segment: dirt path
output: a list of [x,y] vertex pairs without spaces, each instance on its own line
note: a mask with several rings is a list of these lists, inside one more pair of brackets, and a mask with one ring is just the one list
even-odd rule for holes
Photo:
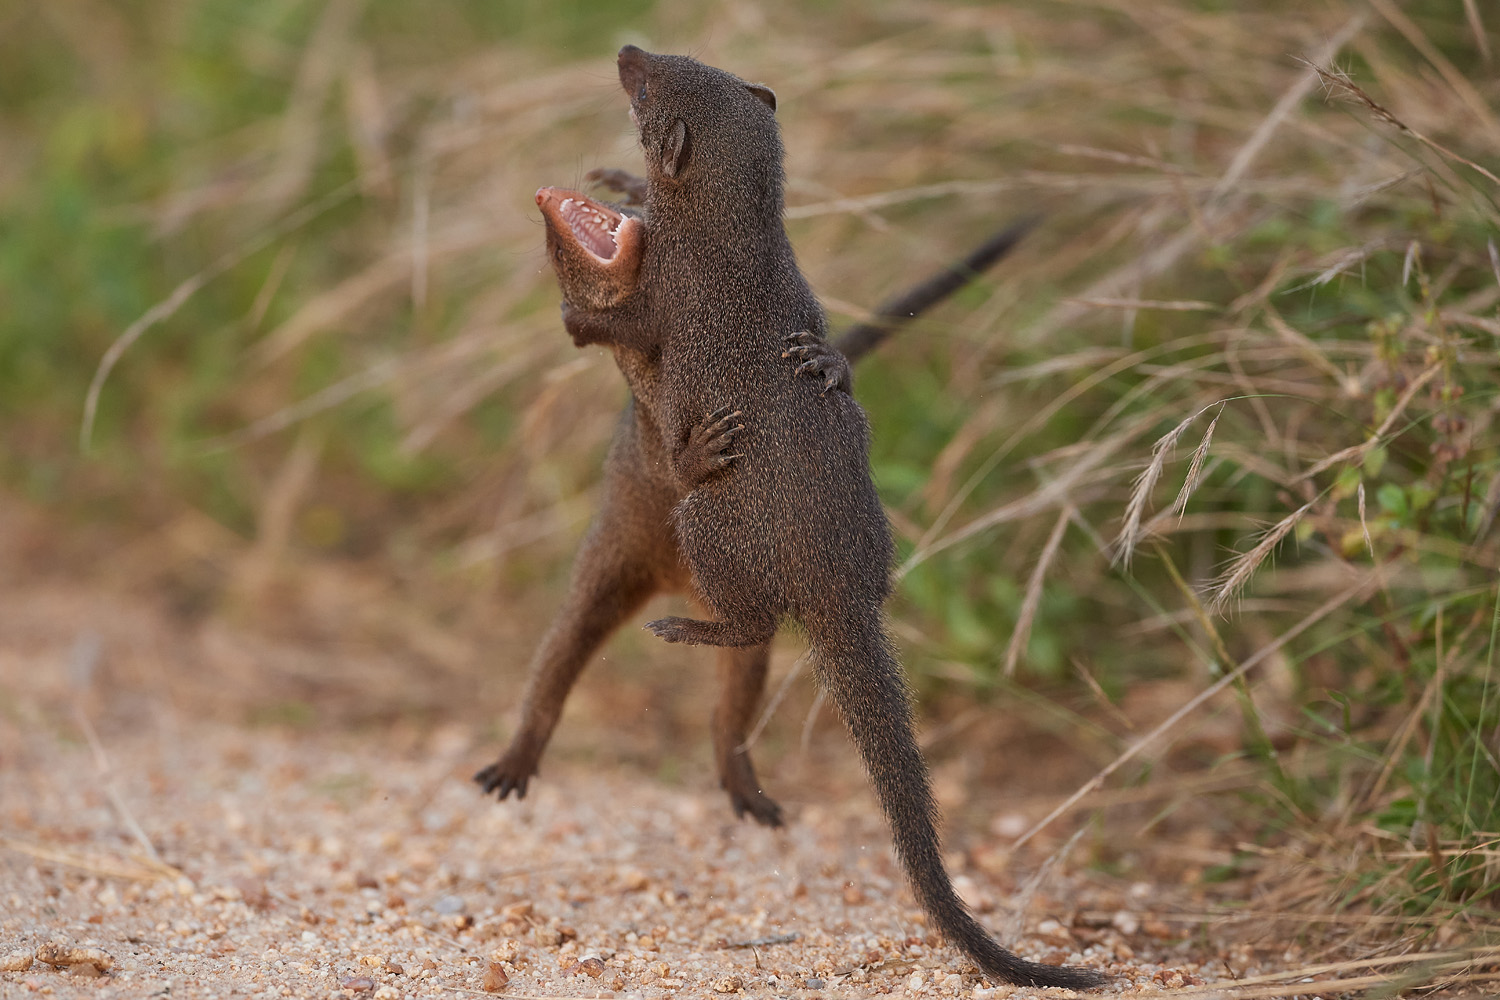
[[[792,825],[777,833],[735,820],[703,770],[681,789],[614,762],[593,769],[550,757],[525,803],[485,801],[466,777],[496,749],[477,726],[249,727],[154,686],[145,663],[170,646],[138,607],[13,595],[0,623],[0,957],[0,994],[159,996],[437,997],[492,990],[510,996],[701,996],[1034,995],[1042,991],[988,988],[956,952],[926,938],[921,917],[895,868],[883,824],[857,771],[818,773],[814,798],[790,801]],[[1028,957],[1101,967],[1122,977],[1113,991],[1157,991],[1224,974],[1217,954],[1204,955],[1161,910],[1161,890],[1053,872],[1028,889],[995,833],[963,836],[949,859],[960,885],[995,931]],[[80,687],[79,664],[91,651],[71,630],[80,618],[102,624],[112,648],[105,682]],[[190,644],[167,650],[174,662],[193,664]],[[55,969],[36,955],[75,962]]]
[[[717,797],[688,794],[636,776],[551,768],[523,805],[485,803],[463,778],[479,755],[468,734],[451,728],[399,748],[375,734],[333,736],[231,728],[163,715],[99,736],[103,758],[76,732],[12,728],[6,733],[0,791],[6,851],[0,859],[1,953],[32,951],[52,940],[108,952],[110,995],[232,996],[438,996],[499,986],[514,996],[700,996],[741,990],[758,995],[978,995],[1029,995],[1037,991],[988,991],[956,952],[927,942],[916,910],[889,858],[888,841],[863,796],[802,811],[789,831],[774,833],[734,821]],[[1142,958],[1166,958],[1159,922],[1109,891],[1050,883],[1032,896],[1018,937],[1009,913],[991,909],[986,919],[1028,955],[1106,968],[1150,989],[1199,971],[1192,962],[1163,967]],[[59,995],[93,994],[99,982],[38,964],[0,978],[6,996],[44,989]],[[960,884],[982,901],[1009,897],[1011,884],[967,863]],[[160,857],[153,861],[132,829],[137,825]]]

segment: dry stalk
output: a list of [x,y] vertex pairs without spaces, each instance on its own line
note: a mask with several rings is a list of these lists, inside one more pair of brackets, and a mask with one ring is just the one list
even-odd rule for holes
[[1219,304],[1196,300],[1155,300],[1135,298],[1091,298],[1077,297],[1061,299],[1063,302],[1095,308],[1110,309],[1170,311],[1185,312],[1219,312],[1223,308]]
[[1357,511],[1363,537],[1371,557],[1375,559],[1375,552],[1371,535],[1366,517],[1366,491],[1362,478],[1357,487]]
[[[1200,416],[1214,405],[1223,406],[1223,401],[1217,401],[1195,411],[1154,443],[1150,461],[1133,482],[1121,529],[1113,546],[1112,561],[1128,569],[1135,549],[1144,535],[1141,528],[1143,514],[1172,450],[1187,428]],[[1218,419],[1217,414],[1195,452],[1187,480],[1173,507],[1174,512],[1196,488],[1194,477],[1200,469]]]
[[1029,638],[1036,612],[1039,606],[1044,579],[1058,550],[1066,528],[1074,513],[1073,504],[1065,504],[1060,512],[1029,579],[1016,625],[1009,640],[1003,661],[1002,674],[1007,677],[1012,677],[1019,657]]
[[1483,61],[1488,65],[1491,61],[1492,56],[1487,34],[1480,16],[1476,0],[1464,0],[1465,13],[1471,31],[1475,37],[1476,44],[1480,51]]
[[759,717],[739,749],[746,752],[752,749],[767,725],[778,709],[790,690],[792,685],[810,658],[810,653],[805,653],[795,660],[762,711]]
[[1254,547],[1232,560],[1227,568],[1210,586],[1209,590],[1212,595],[1208,605],[1209,612],[1220,615],[1226,606],[1239,592],[1255,572],[1274,552],[1280,543],[1297,525],[1312,507],[1314,502],[1309,502],[1286,516],[1262,534],[1260,539]]
[[0,834],[0,846],[44,862],[74,869],[98,876],[150,882],[166,878],[178,878],[181,874],[178,870],[155,859],[145,856],[128,856],[124,858],[86,853],[53,846],[29,843]]
[[1467,166],[1499,186],[1500,178],[1484,167],[1448,148],[1409,126],[1388,109],[1378,103],[1343,71],[1308,63],[1332,93],[1341,93],[1363,106],[1377,119],[1406,134],[1451,161]]
[[1180,517],[1184,514],[1188,501],[1201,483],[1203,465],[1218,421],[1223,412],[1223,403],[1215,415],[1193,455],[1182,487],[1171,509]]

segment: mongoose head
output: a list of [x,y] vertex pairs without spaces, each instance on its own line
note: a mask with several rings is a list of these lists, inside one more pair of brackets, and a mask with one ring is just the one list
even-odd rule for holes
[[770,89],[683,56],[651,54],[629,44],[618,52],[620,82],[630,99],[631,117],[638,129],[653,194],[670,198],[675,191],[689,189],[721,199],[748,199],[758,205],[769,198],[779,220],[782,176],[782,148],[775,118],[776,96]]
[[627,216],[607,205],[566,189],[543,187],[536,192],[536,200],[545,220],[547,249],[566,301],[576,306],[597,310],[614,307],[635,290],[638,282],[643,246],[643,226],[638,218]]

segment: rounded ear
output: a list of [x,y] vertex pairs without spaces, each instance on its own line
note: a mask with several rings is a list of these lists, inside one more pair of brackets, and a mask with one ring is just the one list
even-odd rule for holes
[[774,91],[765,85],[753,83],[746,83],[745,87],[752,95],[764,103],[775,113],[777,101]]
[[661,149],[661,167],[666,177],[677,178],[686,167],[691,153],[691,140],[686,126],[682,119],[676,119],[670,131],[663,141]]

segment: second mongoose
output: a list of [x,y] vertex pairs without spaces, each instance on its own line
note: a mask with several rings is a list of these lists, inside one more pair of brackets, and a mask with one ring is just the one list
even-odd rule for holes
[[715,618],[662,617],[646,626],[664,640],[743,649],[763,646],[786,618],[807,632],[817,678],[838,706],[875,788],[914,893],[937,929],[995,979],[1022,985],[1092,987],[1105,981],[1097,972],[1029,963],[1001,947],[972,916],[956,893],[943,864],[928,771],[915,739],[908,688],[881,617],[894,545],[868,470],[868,421],[849,393],[827,391],[796,375],[783,358],[786,338],[805,332],[818,341],[825,332],[824,314],[799,270],[783,225],[783,154],[771,91],[685,57],[654,55],[626,45],[617,62],[648,166],[644,219],[622,222],[619,241],[637,246],[638,274],[624,294],[570,302],[563,321],[576,343],[604,343],[654,366],[657,396],[651,403],[664,451],[651,459],[686,492],[671,508],[672,526],[695,592]]

